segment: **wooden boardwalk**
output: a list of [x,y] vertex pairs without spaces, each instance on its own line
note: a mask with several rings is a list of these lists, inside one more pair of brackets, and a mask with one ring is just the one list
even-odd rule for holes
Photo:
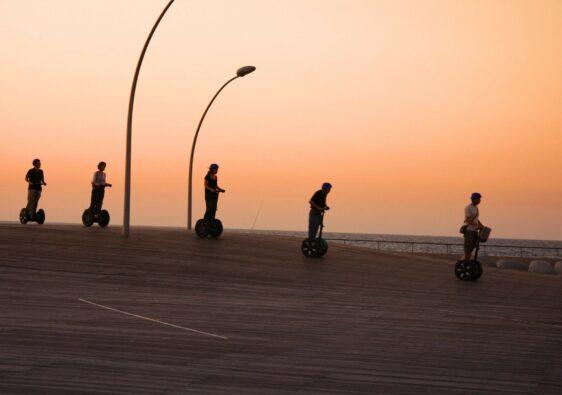
[[33,225],[0,225],[0,393],[42,393],[53,392],[126,393],[343,393],[434,394],[560,394],[562,386],[562,277],[487,269],[478,283],[461,283],[453,277],[452,262],[442,258],[376,251],[333,244],[324,260],[310,260],[301,256],[297,239],[226,232],[220,240],[200,240],[180,230],[134,227],[130,240],[121,239],[118,228]]

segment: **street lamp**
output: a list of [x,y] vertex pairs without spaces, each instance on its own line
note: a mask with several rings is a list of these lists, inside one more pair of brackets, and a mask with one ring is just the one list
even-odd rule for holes
[[132,126],[133,108],[137,82],[144,56],[153,35],[164,15],[175,0],[170,0],[156,21],[149,34],[140,55],[136,68],[132,84],[129,103],[127,123],[125,173],[124,202],[123,233],[124,237],[129,237],[130,219],[130,195],[131,173],[131,156],[132,134]]
[[189,169],[188,192],[188,230],[192,230],[192,177],[193,165],[194,153],[198,135],[204,119],[209,109],[216,98],[223,89],[231,82],[240,77],[243,77],[251,73],[257,69],[253,66],[245,66],[238,69],[235,76],[222,85],[213,97],[207,106],[199,122],[194,138],[191,149]]

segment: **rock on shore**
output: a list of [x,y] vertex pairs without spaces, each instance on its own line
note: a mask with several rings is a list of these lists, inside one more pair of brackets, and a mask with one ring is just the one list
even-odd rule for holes
[[529,266],[529,272],[539,273],[544,274],[554,274],[556,273],[553,267],[549,262],[541,260],[532,260]]
[[502,269],[513,270],[528,271],[528,265],[524,263],[505,258],[504,259],[500,259],[496,262],[498,268]]

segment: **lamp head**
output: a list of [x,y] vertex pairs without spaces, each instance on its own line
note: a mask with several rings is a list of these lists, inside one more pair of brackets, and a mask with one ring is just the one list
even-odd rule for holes
[[255,71],[257,67],[253,66],[245,66],[240,68],[239,68],[236,73],[238,77],[243,77]]

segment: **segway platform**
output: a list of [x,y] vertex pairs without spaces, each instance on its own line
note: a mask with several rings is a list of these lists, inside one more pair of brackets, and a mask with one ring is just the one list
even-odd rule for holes
[[327,253],[328,249],[328,243],[322,238],[323,226],[324,211],[321,215],[320,229],[318,236],[313,240],[308,239],[303,240],[301,246],[301,250],[304,256],[311,258],[319,258],[323,256]]
[[45,213],[43,209],[39,209],[34,216],[26,209],[28,208],[22,208],[20,212],[19,219],[21,224],[25,224],[28,222],[35,222],[39,224],[43,224],[44,223],[46,218]]
[[328,249],[328,244],[323,238],[317,238],[312,241],[308,239],[303,240],[301,247],[302,253],[307,257],[322,257],[327,253]]
[[464,281],[476,281],[481,277],[483,273],[482,264],[478,260],[478,256],[480,245],[480,243],[483,243],[487,241],[489,237],[491,232],[491,228],[485,227],[478,233],[476,248],[474,259],[467,261],[463,259],[458,261],[455,266],[455,275],[459,280]]
[[196,223],[195,227],[195,231],[197,235],[201,238],[205,238],[209,235],[214,238],[218,238],[223,232],[223,227],[222,222],[218,219],[209,220],[203,219],[199,219]]
[[99,227],[105,227],[109,224],[110,220],[110,213],[106,210],[101,210],[97,215],[94,211],[90,209],[85,209],[82,215],[82,220],[83,224],[87,227],[91,227],[94,223],[98,223]]
[[483,272],[481,263],[478,260],[474,259],[469,261],[463,260],[458,261],[455,266],[455,274],[458,279],[462,281],[476,281],[481,277]]

